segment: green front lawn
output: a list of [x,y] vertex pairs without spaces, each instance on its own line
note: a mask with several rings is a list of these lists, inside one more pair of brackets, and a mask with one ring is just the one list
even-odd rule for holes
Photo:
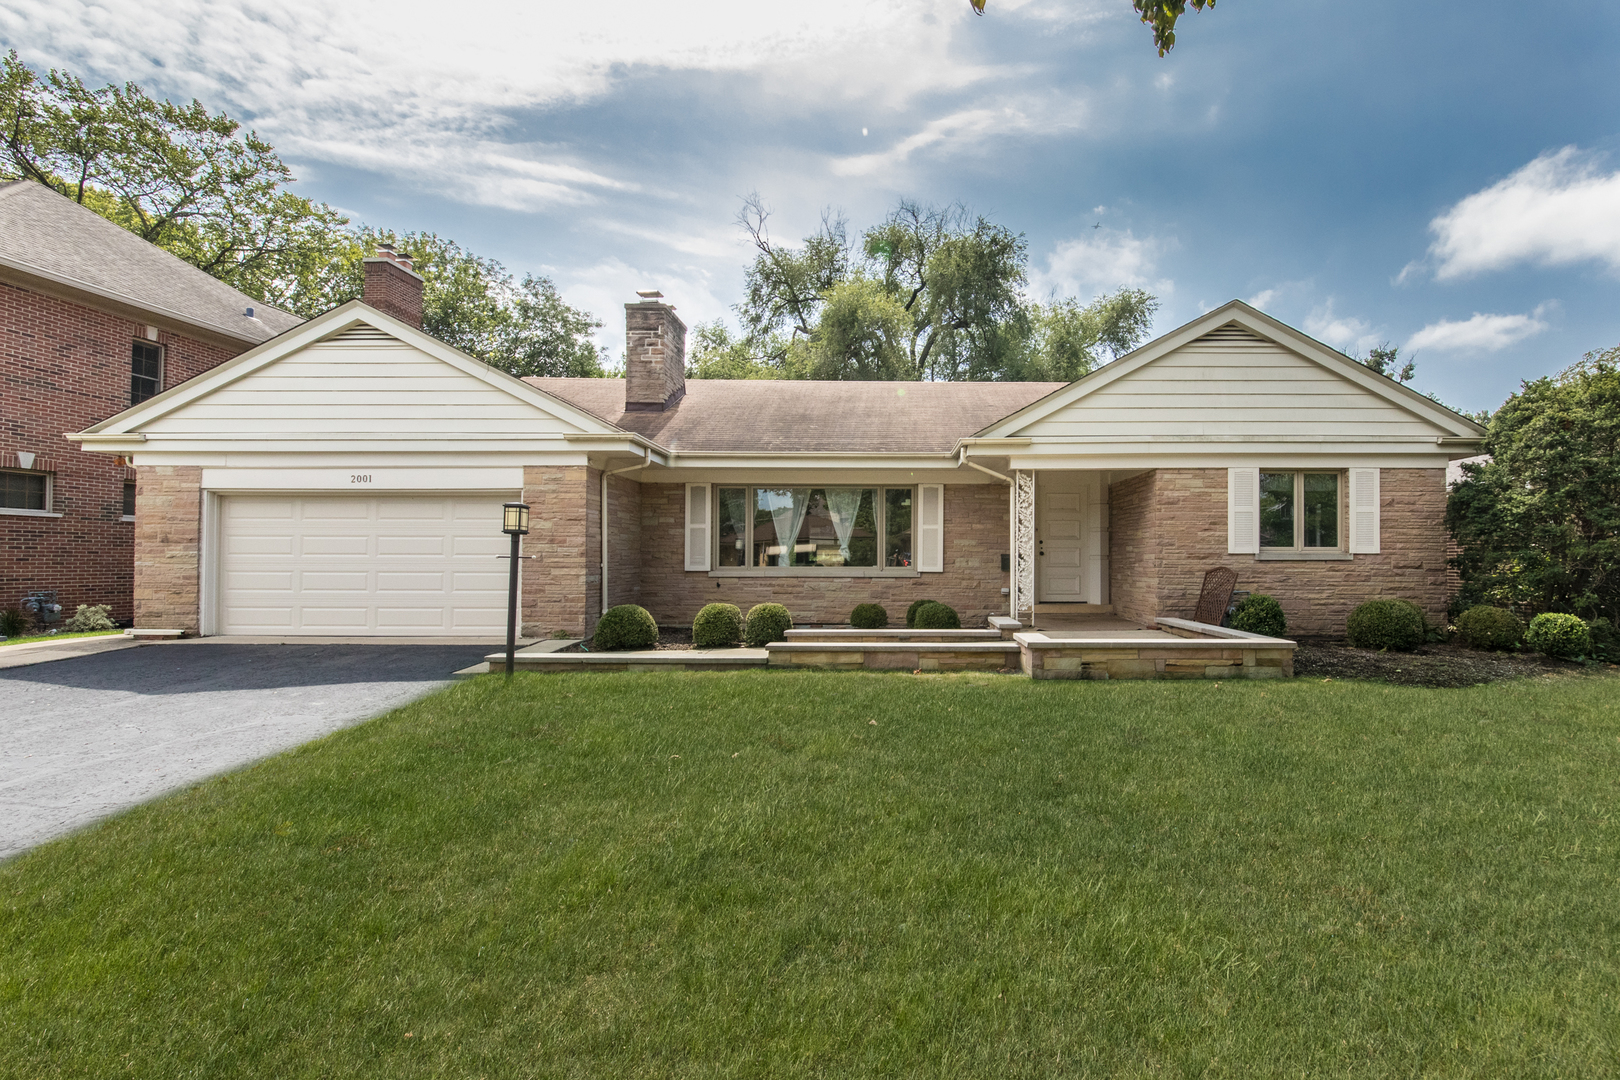
[[1571,676],[1441,691],[1334,682],[1061,684],[994,676],[747,674],[483,676],[373,722],[149,806],[0,867],[0,1075],[114,1077],[918,1076],[1613,1075],[1620,1060],[1620,904],[1615,802],[1620,775],[1620,678]]

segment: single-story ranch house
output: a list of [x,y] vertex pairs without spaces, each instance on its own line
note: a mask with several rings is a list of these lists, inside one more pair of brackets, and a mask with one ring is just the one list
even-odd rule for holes
[[496,635],[504,630],[507,568],[500,504],[519,499],[533,508],[522,571],[521,621],[526,636],[587,635],[606,606],[640,603],[665,625],[687,624],[706,602],[783,602],[799,624],[844,624],[856,603],[880,601],[895,619],[914,598],[949,602],[969,625],[1051,603],[1138,620],[1191,615],[1205,571],[1229,565],[1241,588],[1275,595],[1296,634],[1341,634],[1351,607],[1376,595],[1410,597],[1438,620],[1446,607],[1445,473],[1448,461],[1479,452],[1479,426],[1236,300],[1069,384],[685,380],[684,324],[657,298],[628,305],[625,379],[512,378],[426,335],[411,320],[353,301],[74,436],[85,448],[122,456],[137,468],[135,624],[208,635]]

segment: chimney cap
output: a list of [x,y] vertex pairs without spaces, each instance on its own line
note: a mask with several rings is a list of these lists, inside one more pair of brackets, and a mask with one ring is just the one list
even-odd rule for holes
[[663,298],[661,291],[655,290],[637,290],[637,295],[646,301],[655,301]]

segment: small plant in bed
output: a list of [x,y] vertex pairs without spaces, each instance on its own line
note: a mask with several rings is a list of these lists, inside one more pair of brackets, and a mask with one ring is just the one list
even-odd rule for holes
[[13,638],[22,636],[28,631],[31,621],[27,613],[20,608],[14,606],[0,610],[0,637],[7,638]]
[[948,605],[937,602],[929,602],[919,607],[915,619],[915,629],[924,630],[932,630],[961,629],[961,624],[959,614]]
[[724,648],[736,645],[743,638],[744,622],[741,610],[735,605],[724,603],[712,603],[703,607],[695,618],[693,626],[693,645],[697,648]]
[[1524,626],[1512,612],[1504,608],[1482,604],[1469,608],[1457,617],[1455,624],[1461,642],[1469,647],[1494,651],[1505,651],[1518,647],[1524,632]]
[[785,606],[775,603],[766,603],[754,606],[748,613],[745,630],[745,642],[749,647],[760,648],[774,641],[785,640],[786,633],[793,625],[790,613]]
[[87,633],[117,629],[110,616],[111,608],[107,605],[78,605],[76,613],[64,622],[62,630],[68,633]]
[[650,649],[656,645],[659,636],[656,622],[647,610],[637,605],[620,605],[609,609],[597,624],[592,644],[597,651],[614,651]]
[[921,599],[912,602],[907,609],[905,622],[906,628],[910,629],[915,627],[917,613],[922,607],[935,601],[928,599]]
[[1377,650],[1410,651],[1425,643],[1426,627],[1422,610],[1412,601],[1392,598],[1368,601],[1353,609],[1347,623],[1347,636],[1351,646]]
[[1562,659],[1573,659],[1590,655],[1592,651],[1592,639],[1590,630],[1585,621],[1574,615],[1558,613],[1544,613],[1534,617],[1531,621],[1525,638],[1526,644],[1547,656]]
[[889,620],[886,609],[879,604],[873,603],[864,603],[856,606],[852,612],[849,621],[851,626],[856,629],[873,630],[886,628]]
[[1277,638],[1283,638],[1287,632],[1286,619],[1279,603],[1271,595],[1255,593],[1242,600],[1232,615],[1231,623],[1232,629]]

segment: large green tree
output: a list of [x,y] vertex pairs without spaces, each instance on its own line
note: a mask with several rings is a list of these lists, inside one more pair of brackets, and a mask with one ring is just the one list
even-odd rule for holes
[[601,322],[564,302],[550,279],[527,276],[518,281],[499,262],[476,255],[437,235],[354,226],[331,207],[292,193],[293,174],[270,144],[222,113],[212,113],[198,101],[183,106],[153,98],[134,83],[92,89],[68,72],[35,73],[13,51],[0,59],[0,179],[22,179],[44,184],[253,297],[307,318],[362,294],[364,257],[387,241],[413,257],[424,280],[424,328],[437,337],[515,375],[601,375],[604,360],[592,340]]
[[1464,465],[1465,479],[1452,490],[1446,521],[1461,550],[1457,563],[1463,582],[1459,603],[1491,602],[1515,607],[1525,615],[1554,610],[1620,622],[1620,348],[1587,354],[1582,361],[1557,375],[1526,382],[1491,418],[1485,445],[1486,461]]
[[817,230],[796,247],[775,243],[767,227],[769,213],[757,194],[747,198],[738,220],[754,244],[756,254],[745,274],[745,295],[737,310],[743,333],[736,338],[719,322],[695,328],[689,368],[693,377],[933,380],[1071,380],[1137,345],[1147,334],[1158,301],[1145,291],[1127,288],[1085,304],[1072,297],[1038,303],[1027,298],[1027,247],[1023,237],[958,205],[940,208],[905,201],[853,241],[843,217],[825,213]]

